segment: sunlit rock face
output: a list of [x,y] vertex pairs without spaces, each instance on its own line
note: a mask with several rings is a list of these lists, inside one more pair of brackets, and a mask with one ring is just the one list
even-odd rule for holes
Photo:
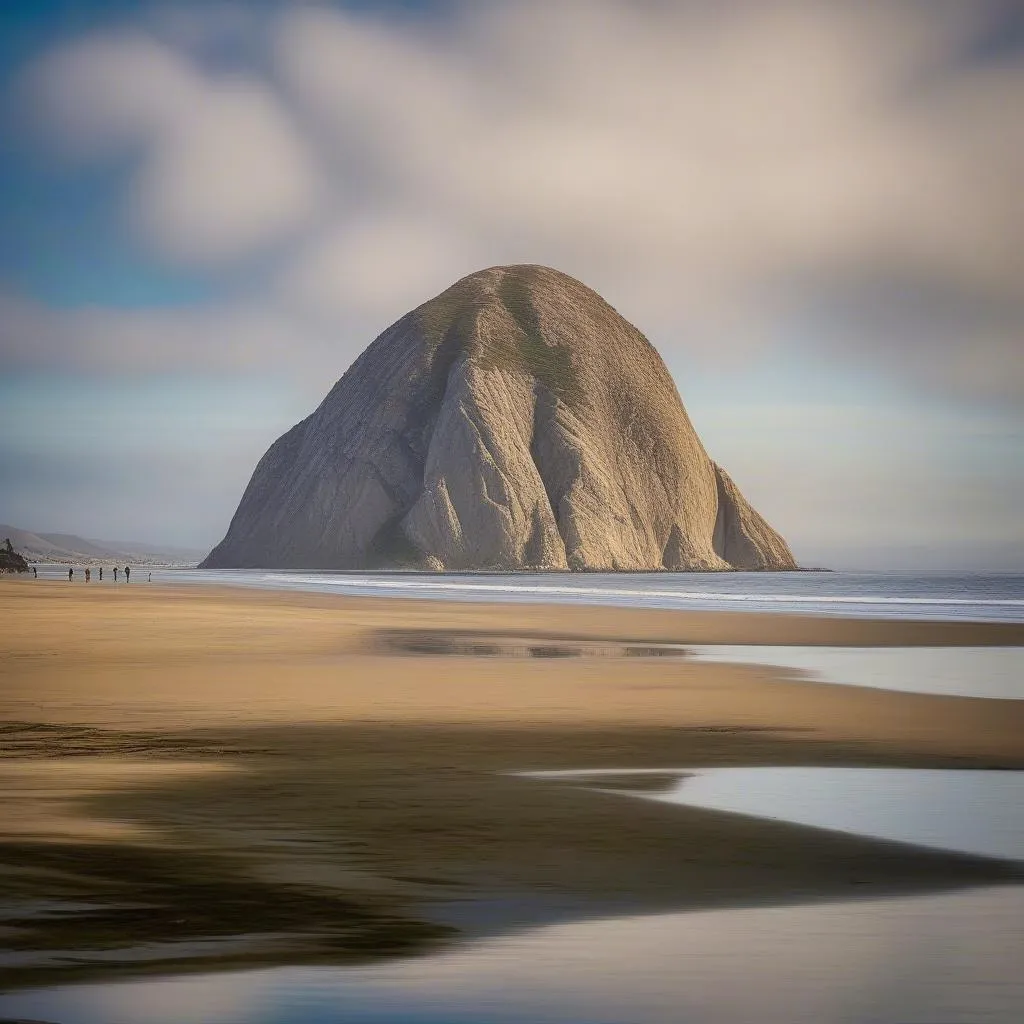
[[788,545],[745,500],[727,474],[708,457],[687,416],[670,375],[648,340],[592,290],[565,274],[536,265],[488,268],[464,278],[384,331],[359,357],[313,413],[277,440],[258,463],[225,538],[204,561],[206,567],[326,568],[414,567],[438,570],[782,570],[796,567]]

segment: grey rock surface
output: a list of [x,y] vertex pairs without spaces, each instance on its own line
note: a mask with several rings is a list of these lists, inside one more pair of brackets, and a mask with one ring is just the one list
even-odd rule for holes
[[667,368],[647,339],[596,293],[562,273],[538,265],[489,268],[464,278],[387,329],[362,353],[313,413],[278,439],[259,462],[223,541],[206,557],[204,567],[333,568],[414,567],[441,570],[660,570],[793,569],[796,563],[785,542],[745,500],[727,474],[709,458],[688,418]]

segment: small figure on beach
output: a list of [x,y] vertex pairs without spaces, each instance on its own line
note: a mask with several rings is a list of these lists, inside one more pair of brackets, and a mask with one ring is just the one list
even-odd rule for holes
[[151,582],[152,575],[151,572],[148,572],[147,582]]
[[130,567],[126,566],[124,570],[126,584],[130,581]]
[[114,580],[116,584],[118,577],[118,567],[115,566],[113,569]]
[[34,579],[37,579],[38,577],[37,567],[33,564],[32,569]]
[[101,566],[98,570],[98,578],[101,583],[103,579],[103,567]]
[[91,569],[87,567],[85,570],[85,580],[87,583],[91,581]]
[[70,567],[69,568],[68,573],[68,577],[69,581],[73,581],[74,569]]

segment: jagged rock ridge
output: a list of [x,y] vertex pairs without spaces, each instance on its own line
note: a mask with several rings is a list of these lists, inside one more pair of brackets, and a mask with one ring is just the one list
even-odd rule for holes
[[475,272],[390,326],[361,354],[313,414],[276,440],[258,464],[224,539],[202,563],[207,567],[325,568],[419,567],[433,569],[711,570],[796,568],[786,543],[745,500],[727,474],[708,457],[683,407],[671,377],[651,343],[597,294],[569,276],[540,266],[509,266]]

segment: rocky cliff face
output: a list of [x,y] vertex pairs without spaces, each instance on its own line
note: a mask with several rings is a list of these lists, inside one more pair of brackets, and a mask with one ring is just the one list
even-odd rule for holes
[[796,566],[785,541],[751,508],[726,473],[704,452],[663,362],[644,336],[590,289],[560,272],[537,266],[494,267],[468,276],[392,325],[363,352],[313,414],[276,440],[258,464],[225,537],[202,564],[207,567],[355,568],[407,566],[443,570],[505,569],[650,570],[790,569]]

